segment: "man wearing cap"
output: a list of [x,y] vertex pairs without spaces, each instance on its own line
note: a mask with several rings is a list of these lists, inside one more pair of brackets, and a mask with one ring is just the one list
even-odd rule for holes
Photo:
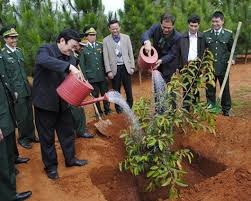
[[15,126],[16,122],[15,120],[14,101],[15,97],[5,70],[5,64],[1,53],[0,56],[0,109],[1,113],[0,118],[0,162],[1,160],[0,167],[0,200],[5,201],[17,201],[24,200],[30,197],[32,193],[29,191],[20,193],[16,193],[16,183],[15,166],[14,162],[15,158],[15,153],[14,155],[13,148],[14,150],[16,145],[15,138]]
[[[94,90],[93,89],[92,94],[95,98],[99,97],[99,93],[100,93],[102,97],[108,90],[108,85],[106,79],[104,63],[103,58],[103,47],[102,43],[97,42],[96,39],[96,30],[92,27],[83,29],[87,40],[87,44],[83,49],[83,50],[80,55],[80,66],[85,77],[92,86],[93,86]],[[107,116],[111,112],[110,108],[109,103],[108,101],[103,101],[104,108],[104,112]],[[98,110],[98,111],[102,116],[103,112],[99,102],[96,103]]]
[[[76,134],[76,137],[81,138],[92,138],[95,136],[87,132],[86,117],[84,108],[82,107],[76,107],[72,105],[70,105],[73,118],[74,129]],[[83,39],[81,39],[81,43],[80,41],[77,48],[74,52],[74,55],[76,59],[76,66],[80,67],[79,66],[79,56],[83,50]]]
[[1,32],[5,42],[5,44],[2,50],[3,57],[6,62],[6,71],[7,75],[13,86],[14,91],[15,91],[17,96],[17,100],[15,103],[15,112],[17,120],[19,135],[18,141],[21,146],[29,150],[32,147],[31,142],[39,142],[38,138],[35,135],[35,129],[33,121],[33,114],[31,98],[31,88],[28,82],[27,77],[24,68],[24,57],[21,49],[17,47],[17,40],[18,34],[15,29],[15,25],[10,25],[3,28]]
[[[125,91],[128,105],[132,108],[133,102],[131,76],[134,72],[135,68],[135,65],[133,51],[131,41],[129,36],[125,34],[120,33],[120,25],[119,21],[115,19],[116,20],[112,20],[108,23],[108,27],[111,34],[104,38],[103,43],[103,48],[104,62],[107,75],[108,73],[108,78],[111,79],[113,89],[119,92],[121,88],[121,84],[123,84]],[[117,113],[121,113],[123,109],[116,105],[115,106]]]

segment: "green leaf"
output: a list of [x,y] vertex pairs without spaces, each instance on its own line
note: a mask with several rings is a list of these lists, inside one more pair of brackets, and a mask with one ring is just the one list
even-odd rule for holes
[[170,183],[172,179],[170,176],[168,179],[167,177],[167,181],[166,179],[165,183],[161,184],[161,186],[164,186],[162,187],[167,186],[170,184]]

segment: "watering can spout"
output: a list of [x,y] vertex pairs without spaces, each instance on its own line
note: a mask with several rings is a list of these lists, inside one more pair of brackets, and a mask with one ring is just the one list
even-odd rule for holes
[[96,98],[91,99],[91,100],[84,101],[79,105],[84,106],[90,104],[92,104],[100,101],[107,100],[108,102],[108,98],[106,94],[104,96]]

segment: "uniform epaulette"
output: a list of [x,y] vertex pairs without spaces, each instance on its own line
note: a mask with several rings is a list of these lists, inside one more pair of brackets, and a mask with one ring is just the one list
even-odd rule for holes
[[208,29],[203,31],[203,32],[207,32],[211,30],[211,28]]
[[232,33],[232,30],[231,30],[224,28],[224,30],[229,32]]
[[22,51],[22,48],[17,47],[15,48]]

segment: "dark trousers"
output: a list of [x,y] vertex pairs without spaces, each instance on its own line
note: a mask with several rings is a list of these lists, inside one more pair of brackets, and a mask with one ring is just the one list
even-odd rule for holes
[[[122,83],[126,94],[126,100],[131,109],[133,104],[132,87],[131,80],[131,76],[127,71],[125,65],[118,65],[117,68],[117,73],[113,79],[112,80],[112,86],[114,90],[119,92],[119,94],[121,89],[121,85]],[[122,110],[119,106],[115,104],[115,108],[118,113],[120,113]]]
[[16,192],[16,178],[15,171],[13,145],[14,147],[14,143],[13,139],[15,138],[15,134],[14,132],[5,137],[0,143],[0,193],[0,201],[11,201],[15,200]]
[[33,119],[32,101],[30,97],[21,97],[20,99],[19,97],[17,103],[15,103],[15,112],[17,121],[19,136],[18,140],[21,141],[28,141],[35,138],[35,128],[33,120]]
[[[104,95],[108,90],[108,86],[106,81],[101,81],[103,82],[99,82],[91,83],[92,87],[93,85],[94,91],[93,89],[92,94],[95,98],[99,97],[99,94],[101,94],[101,96],[105,96]],[[103,101],[104,111],[105,113],[109,113],[110,111],[110,105],[108,101]],[[100,105],[100,102],[96,102],[97,107],[100,114],[104,113],[103,112]]]
[[86,132],[86,118],[84,108],[80,107],[70,106],[71,108],[71,110],[73,118],[73,123],[74,129],[76,133],[76,135],[78,135]]
[[56,131],[58,139],[62,149],[64,156],[66,164],[70,164],[75,157],[75,135],[73,127],[73,121],[72,114],[70,108],[66,109],[65,111],[61,111],[57,112],[49,111],[38,108],[35,107],[35,121],[40,141],[42,158],[43,162],[45,166],[46,170],[56,169],[58,164],[57,159],[57,155],[55,147],[55,131]]
[[19,156],[19,152],[17,146],[16,137],[15,136],[15,132],[13,136],[12,134],[12,138],[14,139],[12,139],[14,143],[13,142],[13,147],[15,159],[17,159]]
[[[221,104],[222,110],[224,113],[229,111],[231,108],[231,100],[229,86],[229,78],[228,78],[222,95]],[[216,105],[216,87],[214,87],[210,85],[207,86],[206,95],[208,104]],[[224,79],[224,75],[218,75],[220,76],[215,76],[215,84],[218,79],[221,87]]]

